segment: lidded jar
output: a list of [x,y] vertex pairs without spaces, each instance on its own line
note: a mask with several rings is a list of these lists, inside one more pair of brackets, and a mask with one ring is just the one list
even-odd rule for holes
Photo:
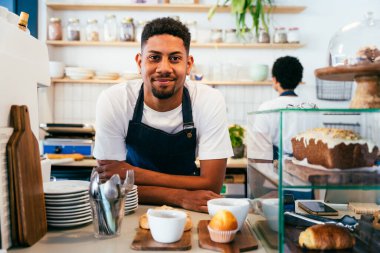
[[48,40],[62,40],[62,26],[61,19],[59,18],[53,17],[49,19],[48,30]]
[[259,31],[257,39],[258,44],[259,43],[270,43],[270,36],[268,32],[263,28],[260,28]]
[[95,19],[88,19],[86,29],[86,40],[89,41],[99,41],[99,34],[98,21]]
[[211,29],[210,42],[216,43],[220,43],[223,42],[223,30],[221,29]]
[[237,32],[236,34],[236,29],[226,29],[225,32],[225,40],[224,38],[225,43],[237,43],[238,41]]
[[104,26],[104,40],[109,42],[116,41],[118,36],[117,27],[117,22],[116,17],[114,14],[110,14],[105,17]]
[[287,43],[287,33],[284,27],[279,27],[275,28],[274,38],[273,39],[273,43]]
[[133,22],[133,18],[129,17],[123,18],[120,29],[120,41],[134,41],[135,39],[135,27]]
[[141,38],[142,32],[147,22],[146,20],[141,20],[137,22],[136,33],[136,38],[135,36],[136,41],[141,42]]
[[78,18],[71,18],[68,20],[67,31],[67,40],[72,41],[79,41],[80,39],[80,22]]
[[300,43],[299,32],[299,28],[297,27],[291,27],[288,29],[287,38],[288,43]]
[[329,49],[331,64],[332,66],[362,64],[367,64],[375,62],[380,62],[380,19],[375,19],[372,12],[368,12],[364,20],[353,22],[344,26],[335,33],[329,44]]

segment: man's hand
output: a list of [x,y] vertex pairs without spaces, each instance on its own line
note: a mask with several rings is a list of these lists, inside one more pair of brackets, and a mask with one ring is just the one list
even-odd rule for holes
[[187,191],[183,194],[181,207],[185,209],[201,212],[205,212],[206,213],[208,212],[207,203],[208,200],[217,198],[221,198],[222,196],[211,191],[205,190],[198,190],[194,191]]
[[119,175],[121,179],[125,179],[126,174],[126,170],[131,169],[133,169],[133,166],[123,161],[103,160],[98,160],[98,162],[99,166],[95,168],[99,175],[99,179],[103,181],[109,179],[114,174],[119,174]]

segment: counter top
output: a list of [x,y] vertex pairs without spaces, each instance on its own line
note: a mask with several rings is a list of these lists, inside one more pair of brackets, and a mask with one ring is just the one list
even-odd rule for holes
[[[49,229],[48,233],[38,242],[33,246],[26,248],[20,248],[8,250],[9,252],[30,253],[34,252],[43,253],[65,253],[70,252],[93,253],[97,252],[106,253],[115,253],[140,252],[131,249],[130,246],[136,233],[136,229],[138,226],[138,218],[152,206],[141,205],[135,213],[125,216],[122,226],[121,235],[115,238],[105,239],[96,239],[94,236],[92,223],[81,227],[69,229]],[[194,225],[192,229],[192,249],[186,252],[215,252],[199,248],[198,243],[197,225],[200,219],[210,219],[209,215],[204,213],[190,212],[191,217]],[[261,219],[263,218],[250,213],[248,219],[249,221]],[[257,250],[251,252],[266,253],[259,240],[259,246]],[[153,251],[156,252],[166,252],[164,251]],[[146,252],[154,252],[152,251],[143,251]]]
[[[53,165],[56,167],[60,166],[69,167],[93,167],[97,166],[97,163],[95,159],[85,159],[81,161],[75,161],[66,163],[58,164]],[[230,168],[246,168],[247,166],[247,158],[235,159],[229,158],[227,161],[227,167]],[[197,159],[196,163],[199,168],[199,162]]]

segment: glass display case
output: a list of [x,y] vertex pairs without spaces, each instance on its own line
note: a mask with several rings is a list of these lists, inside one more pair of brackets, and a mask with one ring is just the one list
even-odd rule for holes
[[[308,252],[310,241],[303,241],[301,247],[299,243],[300,234],[312,225],[332,223],[334,228],[338,227],[352,241],[346,245],[349,249],[333,251],[334,252],[380,252],[380,224],[378,220],[380,213],[380,161],[379,157],[380,137],[380,109],[313,109],[294,108],[250,113],[248,117],[248,133],[247,146],[248,166],[247,170],[248,196],[252,201],[254,213],[261,215],[250,216],[249,223],[255,231],[267,252]],[[315,247],[322,248],[343,240],[337,239],[341,234],[322,231],[315,236],[323,236],[330,234],[331,240],[322,239],[323,243]]]

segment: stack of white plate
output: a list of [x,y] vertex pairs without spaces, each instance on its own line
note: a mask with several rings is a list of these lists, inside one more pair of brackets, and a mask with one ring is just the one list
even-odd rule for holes
[[96,71],[96,77],[95,75],[94,79],[103,80],[115,80],[119,78],[119,74],[115,72]]
[[52,227],[71,227],[81,225],[92,222],[92,217],[88,191],[89,187],[89,181],[67,180],[65,181],[60,181],[44,182],[44,189],[47,219],[47,224]]
[[141,79],[141,74],[137,73],[129,72],[123,72],[122,75],[123,78],[127,80],[130,80]]
[[128,193],[125,202],[125,214],[128,214],[136,210],[137,210],[138,206],[138,194],[137,187],[138,186],[134,185],[132,190],[129,192]]
[[70,78],[70,79],[79,80],[83,80],[92,78],[94,74],[92,70],[84,68],[78,67],[66,67],[65,70],[66,76]]

